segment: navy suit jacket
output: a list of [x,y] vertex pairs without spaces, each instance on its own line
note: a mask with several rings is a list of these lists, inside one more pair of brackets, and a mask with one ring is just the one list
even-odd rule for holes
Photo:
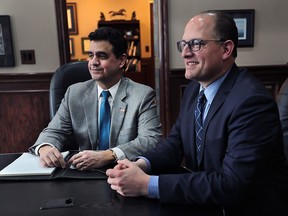
[[167,173],[178,166],[184,158],[187,166],[193,172],[181,174],[160,174],[159,179],[160,202],[165,203],[182,203],[192,205],[199,205],[218,206],[226,211],[226,215],[276,215],[287,210],[283,208],[287,204],[284,199],[288,197],[287,191],[288,183],[288,168],[284,165],[285,157],[283,149],[282,132],[277,105],[273,97],[262,84],[245,70],[240,70],[235,64],[217,91],[204,123],[204,147],[200,165],[197,164],[194,136],[194,112],[196,104],[196,98],[199,92],[199,82],[192,81],[186,88],[183,97],[179,115],[168,137],[152,151],[144,155],[151,163],[152,173]]

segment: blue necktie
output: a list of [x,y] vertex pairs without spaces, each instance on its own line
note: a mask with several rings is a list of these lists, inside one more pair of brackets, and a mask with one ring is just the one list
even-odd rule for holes
[[195,111],[195,131],[196,135],[195,139],[196,145],[196,153],[198,164],[199,166],[200,160],[200,155],[203,148],[202,146],[203,130],[203,119],[204,105],[206,101],[204,90],[202,90],[199,94],[197,99],[197,103]]
[[99,150],[105,150],[109,148],[110,127],[110,106],[108,100],[110,93],[109,91],[102,91],[101,96],[102,94],[102,100],[100,108],[100,124],[99,143]]

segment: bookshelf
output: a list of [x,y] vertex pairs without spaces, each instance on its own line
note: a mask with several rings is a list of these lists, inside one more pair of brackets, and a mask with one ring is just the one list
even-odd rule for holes
[[128,48],[127,52],[128,56],[127,65],[125,72],[130,73],[137,72],[141,72],[141,56],[140,25],[139,20],[112,20],[110,21],[98,21],[98,28],[106,26],[107,27],[111,27],[117,29],[124,34],[125,38],[126,37]]

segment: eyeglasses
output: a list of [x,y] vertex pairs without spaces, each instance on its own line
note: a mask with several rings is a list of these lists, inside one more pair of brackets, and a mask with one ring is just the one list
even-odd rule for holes
[[203,45],[207,44],[207,42],[223,42],[226,40],[207,40],[197,39],[193,39],[189,41],[182,40],[177,42],[177,48],[179,52],[182,52],[184,48],[186,45],[187,44],[189,48],[190,51],[199,51]]

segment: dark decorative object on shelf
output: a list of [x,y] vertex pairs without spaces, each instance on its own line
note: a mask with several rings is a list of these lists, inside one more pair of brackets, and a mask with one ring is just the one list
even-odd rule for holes
[[105,16],[103,12],[100,12],[100,21],[105,21]]
[[109,13],[111,17],[118,16],[126,16],[126,10],[125,9],[121,9],[118,11],[109,11]]
[[131,20],[136,20],[136,12],[134,10],[132,13]]

